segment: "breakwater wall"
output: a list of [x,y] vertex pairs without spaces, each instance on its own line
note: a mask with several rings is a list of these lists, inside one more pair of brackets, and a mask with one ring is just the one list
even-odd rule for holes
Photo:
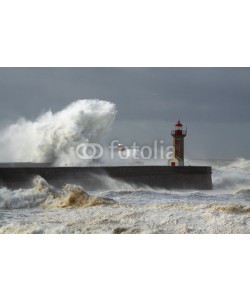
[[108,176],[112,178],[141,186],[146,185],[157,188],[176,189],[194,189],[207,190],[212,189],[212,180],[211,176],[212,170],[210,166],[181,166],[177,167],[161,166],[123,166],[91,167],[55,167],[45,164],[13,163],[15,164],[0,164],[0,185],[12,188],[29,187],[34,176],[39,175],[45,179],[51,184],[56,186],[68,183],[80,184],[85,188],[90,189],[94,189],[98,187],[106,187],[102,180],[102,179]]

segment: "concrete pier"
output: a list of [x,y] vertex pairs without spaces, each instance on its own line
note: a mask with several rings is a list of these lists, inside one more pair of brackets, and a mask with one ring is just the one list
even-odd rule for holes
[[177,189],[190,189],[207,190],[212,189],[211,167],[207,166],[180,166],[176,167],[162,166],[124,166],[90,167],[55,167],[45,164],[21,163],[15,163],[11,164],[0,164],[0,185],[12,188],[30,187],[32,179],[37,175],[39,175],[48,181],[51,185],[59,186],[68,183],[73,183],[82,185],[84,188],[89,189],[101,188],[105,187],[105,177],[109,177],[137,185],[142,187],[145,185],[156,188]]

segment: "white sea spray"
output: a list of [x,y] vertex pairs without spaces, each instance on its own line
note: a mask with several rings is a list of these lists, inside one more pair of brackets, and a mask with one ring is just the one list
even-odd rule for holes
[[43,114],[34,121],[27,120],[22,118],[15,123],[1,130],[0,135],[0,161],[13,162],[46,162],[53,163],[57,165],[66,165],[85,164],[89,161],[78,159],[75,154],[75,148],[81,143],[98,143],[102,141],[109,130],[116,116],[116,109],[115,104],[106,101],[94,99],[77,100],[72,103],[61,111],[54,113],[51,110]]

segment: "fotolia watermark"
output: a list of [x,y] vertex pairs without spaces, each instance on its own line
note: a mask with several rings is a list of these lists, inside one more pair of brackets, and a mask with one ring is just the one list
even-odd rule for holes
[[104,154],[108,153],[108,157],[112,160],[118,158],[123,160],[130,159],[138,160],[143,159],[141,160],[160,159],[166,159],[168,160],[174,158],[174,152],[175,150],[173,146],[165,146],[165,141],[162,140],[158,141],[154,141],[152,146],[147,145],[141,146],[137,145],[134,141],[130,147],[126,146],[122,144],[120,144],[118,140],[113,140],[110,144],[106,153],[105,148],[101,145],[97,143],[83,143],[79,144],[76,148],[76,156],[83,160],[97,160],[103,158]]

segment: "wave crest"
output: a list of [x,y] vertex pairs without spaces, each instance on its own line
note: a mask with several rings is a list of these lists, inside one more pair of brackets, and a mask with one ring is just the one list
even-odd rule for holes
[[75,155],[75,148],[81,143],[95,143],[100,142],[109,130],[116,116],[116,109],[115,104],[106,101],[95,99],[93,100],[86,99],[76,101],[57,113],[48,112],[42,115],[32,122],[25,119],[21,119],[16,123],[7,127],[1,131],[0,140],[1,153],[0,154],[0,161],[17,162],[46,162],[53,163],[57,165],[65,165],[86,164],[86,161],[78,159]]
[[250,213],[250,207],[245,205],[236,204],[232,203],[227,204],[222,205],[216,204],[212,204],[208,205],[208,208],[210,208],[215,211],[224,212],[229,213],[242,214]]
[[116,203],[115,201],[111,199],[92,196],[85,192],[83,188],[75,185],[67,184],[61,189],[57,189],[50,185],[48,183],[46,180],[39,176],[36,176],[33,181],[33,188],[29,189],[10,190],[5,187],[0,189],[0,209],[17,209],[37,207],[40,206],[44,208],[55,208],[76,207],[80,207],[84,208],[92,206],[103,205],[110,205]]

